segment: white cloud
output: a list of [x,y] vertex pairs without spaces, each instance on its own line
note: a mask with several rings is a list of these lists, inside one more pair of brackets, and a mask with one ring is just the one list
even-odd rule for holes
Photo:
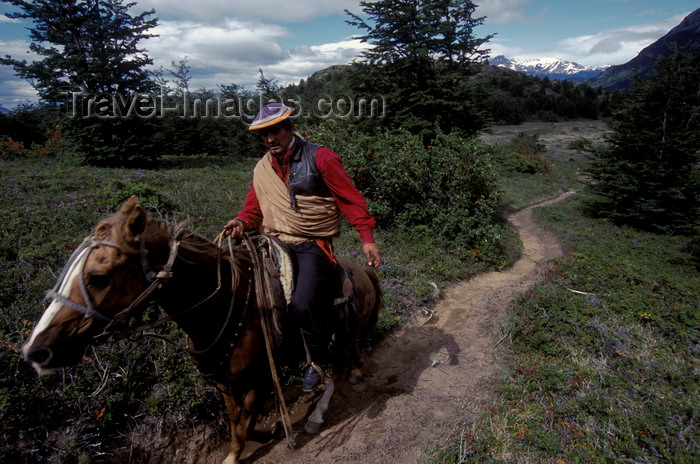
[[644,48],[662,37],[681,22],[687,14],[683,14],[647,24],[604,30],[596,33],[565,38],[548,46],[535,49],[525,47],[529,45],[506,40],[498,35],[488,43],[492,56],[504,55],[510,58],[526,59],[550,56],[571,61],[588,66],[599,66],[625,63],[632,59]]
[[356,58],[362,51],[366,49],[367,45],[355,39],[313,46],[305,46],[289,50],[290,54],[288,59],[269,67],[270,75],[274,75],[282,84],[298,83],[301,79],[305,79],[312,74],[329,66],[339,64],[347,64]]
[[216,89],[217,85],[235,83],[253,91],[259,76],[259,69],[263,70],[267,78],[278,80],[280,84],[297,83],[311,74],[330,65],[350,63],[366,45],[354,40],[285,49],[281,42],[290,35],[284,27],[249,21],[239,21],[230,19],[219,25],[213,26],[209,24],[190,21],[163,21],[154,31],[159,37],[149,39],[143,43],[157,68],[161,66],[167,71],[172,68],[172,62],[186,58],[191,73],[190,90],[199,88]]
[[25,81],[15,78],[12,69],[6,66],[0,66],[0,98],[0,106],[8,108],[13,108],[19,104],[24,103],[35,102],[38,100],[37,93],[31,85]]
[[602,31],[596,34],[573,37],[562,40],[559,45],[562,52],[567,56],[577,57],[579,63],[589,65],[622,64],[633,58],[644,48],[662,37],[682,21],[685,15],[678,15],[662,21],[641,25]]
[[163,23],[152,31],[160,36],[149,39],[143,43],[150,55],[168,68],[171,61],[187,56],[192,67],[206,67],[212,71],[235,66],[274,62],[286,58],[286,52],[280,44],[281,39],[288,35],[285,29],[279,26],[229,20],[220,25],[212,25],[204,23],[171,21]]
[[506,23],[527,23],[531,21],[525,13],[523,7],[532,0],[482,0],[477,2],[478,6],[473,17],[487,17],[486,21],[489,23],[495,23],[499,24]]
[[0,56],[5,57],[3,56],[9,55],[13,58],[20,60],[26,60],[30,62],[41,58],[40,55],[30,51],[29,46],[29,42],[22,40],[0,40]]
[[[214,24],[192,20],[184,21],[162,21],[151,32],[159,36],[142,41],[141,45],[154,61],[154,68],[164,68],[166,79],[173,80],[167,71],[172,68],[172,64],[186,57],[190,70],[190,90],[197,90],[203,87],[215,90],[219,84],[237,84],[254,91],[259,75],[260,68],[267,78],[276,80],[282,85],[297,83],[317,71],[334,64],[346,64],[353,60],[367,45],[357,40],[348,40],[286,49],[282,42],[291,35],[284,26],[249,20],[225,19]],[[18,40],[0,41],[0,55],[8,54],[16,58],[24,58],[30,61],[41,57],[28,53],[28,42]],[[12,76],[11,68],[6,67],[3,80],[7,96],[3,97],[7,101],[12,89],[23,89],[21,95],[14,99],[24,101],[27,97],[35,98],[33,89],[27,84]]]
[[[39,100],[37,93],[29,83],[16,77],[11,66],[0,66],[0,105],[10,109],[21,103],[35,102]],[[9,55],[13,58],[30,62],[42,58],[34,53],[29,50],[29,43],[23,40],[0,40],[0,56],[4,56]]]
[[308,21],[314,18],[342,13],[345,8],[356,13],[360,12],[359,0],[304,0],[302,5],[300,1],[278,0],[200,0],[196,1],[168,0],[141,0],[134,8],[141,11],[155,9],[157,17],[168,18],[187,18],[197,20],[219,21],[223,18],[254,18],[282,23]]

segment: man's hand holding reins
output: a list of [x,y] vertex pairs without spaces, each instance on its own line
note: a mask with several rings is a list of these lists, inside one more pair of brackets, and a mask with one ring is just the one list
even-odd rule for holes
[[231,219],[224,227],[224,236],[230,236],[234,238],[242,238],[244,234],[245,230],[245,226],[243,222],[239,219]]

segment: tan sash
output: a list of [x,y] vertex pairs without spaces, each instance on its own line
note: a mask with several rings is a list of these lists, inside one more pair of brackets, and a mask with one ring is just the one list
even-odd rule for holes
[[257,164],[254,170],[253,183],[261,209],[263,217],[260,233],[276,235],[283,241],[291,243],[301,243],[309,240],[326,239],[339,235],[340,231],[340,211],[333,197],[328,198],[316,196],[296,196],[298,211],[293,210],[290,204],[290,194],[287,185],[279,178],[272,165],[269,151]]

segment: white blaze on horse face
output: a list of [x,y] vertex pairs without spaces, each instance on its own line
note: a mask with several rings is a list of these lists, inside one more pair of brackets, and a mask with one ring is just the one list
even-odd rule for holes
[[[44,331],[51,323],[58,312],[63,306],[59,301],[53,300],[47,308],[42,316],[35,326],[28,341],[22,347],[21,352],[24,358],[38,335]],[[89,248],[84,248],[76,258],[71,260],[71,266],[65,274],[65,276],[58,289],[59,294],[67,298],[69,293],[70,288],[75,278],[78,277],[83,268],[84,261],[86,260],[90,250]],[[40,368],[36,363],[32,363],[38,372]]]

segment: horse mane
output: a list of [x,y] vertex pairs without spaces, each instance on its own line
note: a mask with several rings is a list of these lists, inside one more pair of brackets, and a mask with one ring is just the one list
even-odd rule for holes
[[[174,219],[168,220],[157,219],[148,217],[145,228],[144,239],[149,252],[149,256],[154,257],[159,261],[166,259],[170,251],[171,241],[175,236],[179,242],[178,257],[189,264],[197,264],[206,261],[212,262],[219,260],[231,261],[239,272],[250,266],[251,258],[247,249],[244,245],[229,246],[224,243],[220,246],[214,242],[186,228],[187,221],[176,223]],[[95,227],[91,233],[99,240],[111,234],[112,240],[118,242],[131,254],[137,254],[142,251],[123,239],[123,225],[127,219],[127,215],[121,211],[117,211],[102,219]]]
[[159,232],[162,233],[167,230],[168,237],[176,237],[179,242],[178,257],[189,264],[195,264],[207,260],[213,261],[222,259],[233,262],[238,270],[240,271],[242,267],[249,267],[251,260],[248,250],[244,245],[236,245],[229,248],[225,243],[220,246],[216,243],[184,227],[184,223],[176,224],[154,219],[148,222],[154,222]]

